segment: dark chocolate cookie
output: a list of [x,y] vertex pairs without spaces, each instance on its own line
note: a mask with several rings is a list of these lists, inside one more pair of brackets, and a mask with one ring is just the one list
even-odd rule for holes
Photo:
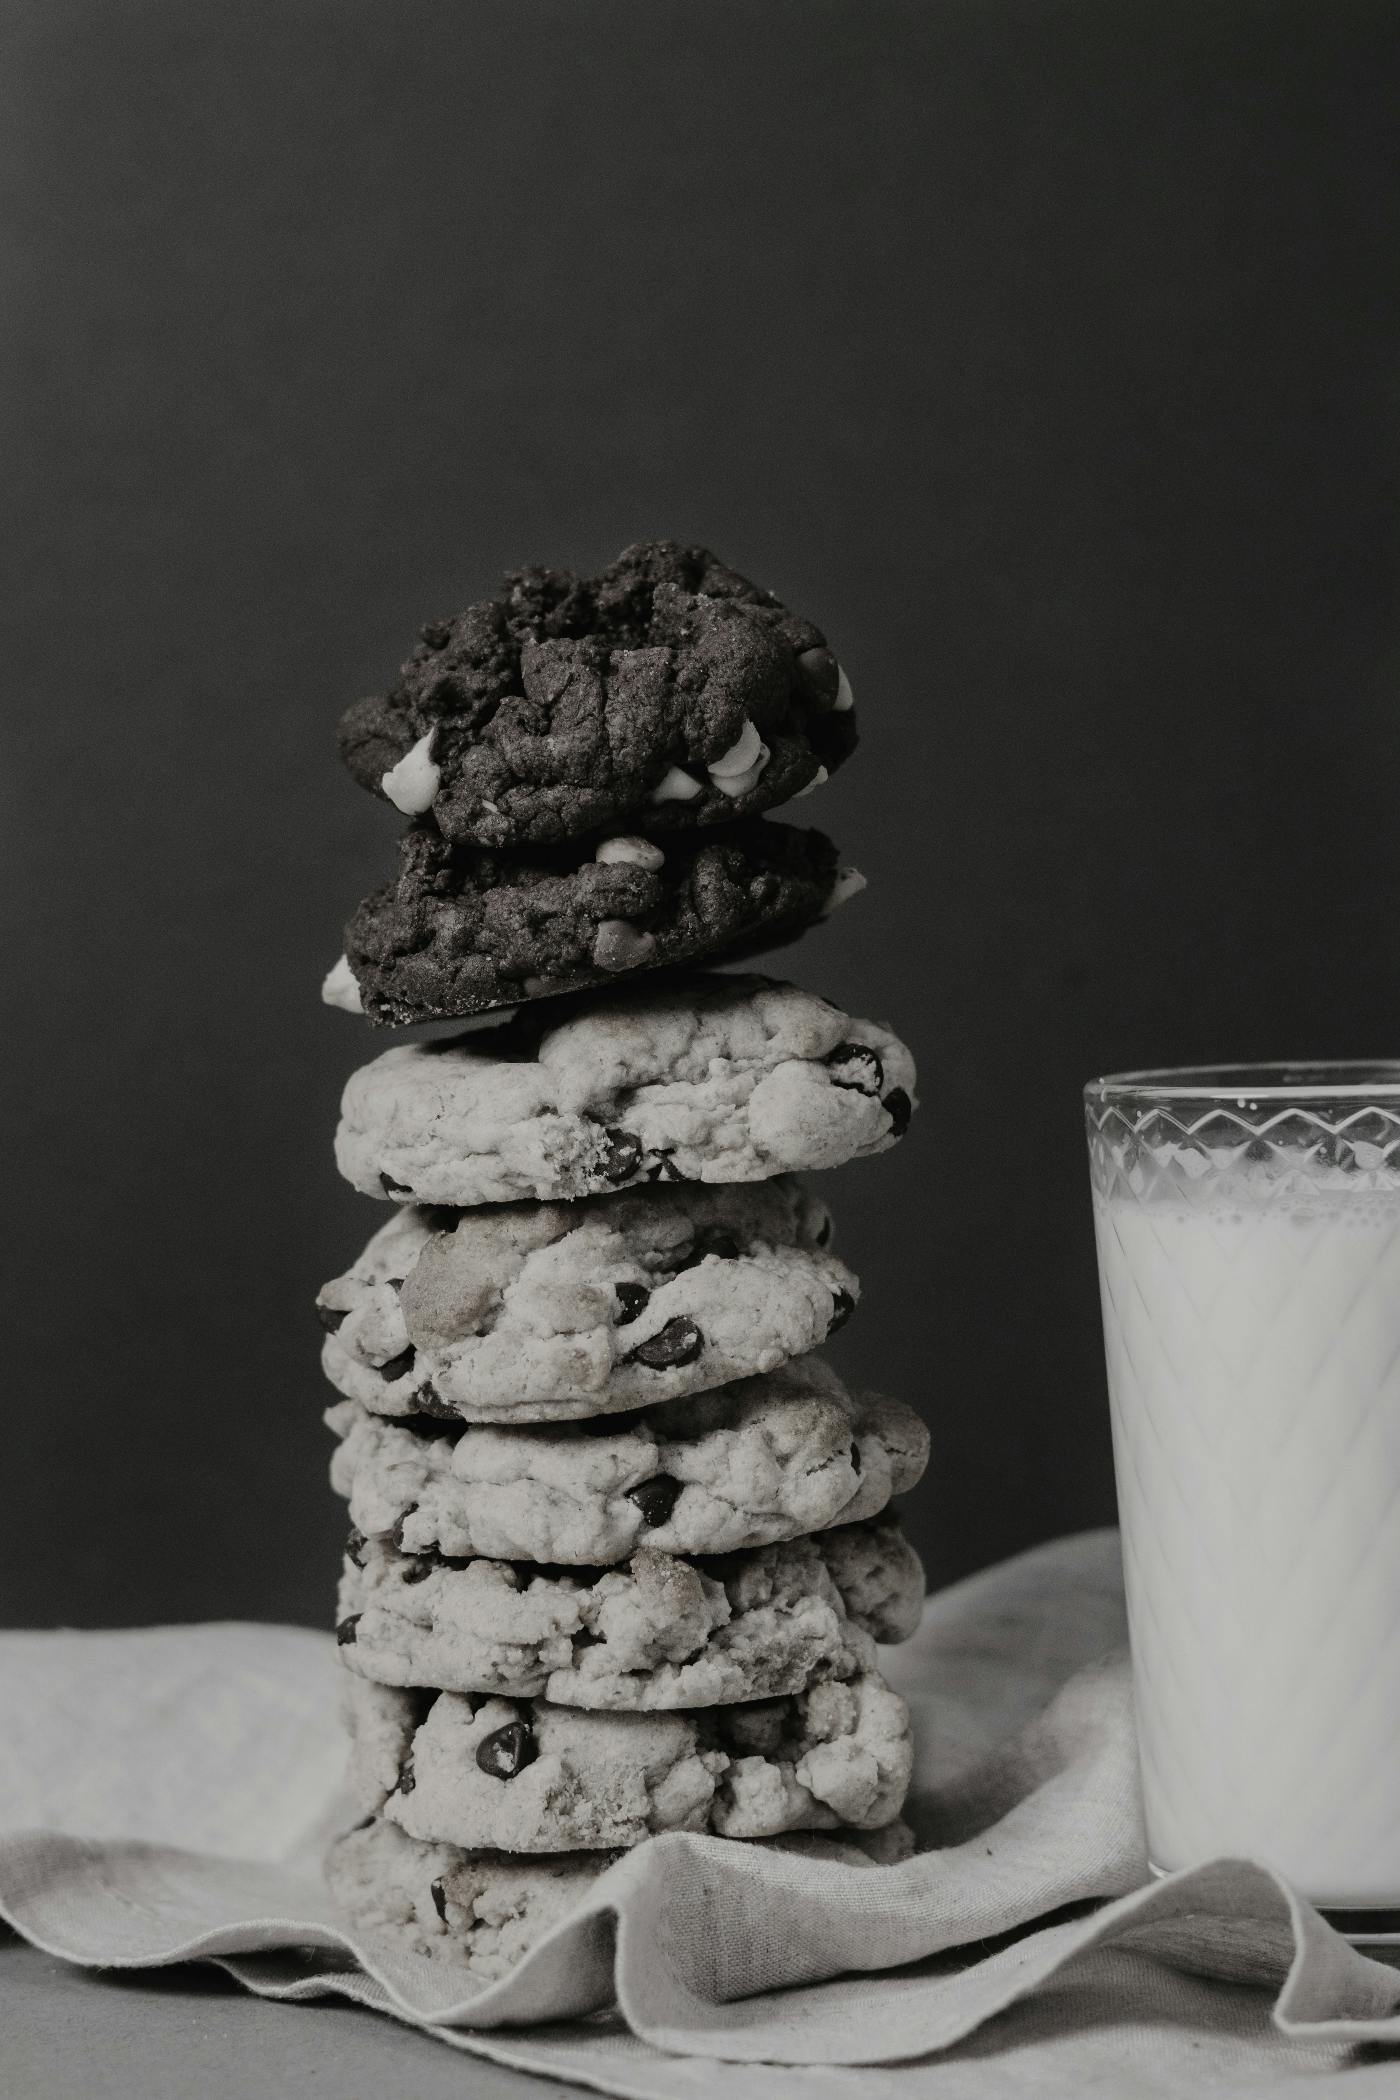
[[340,751],[355,778],[411,816],[430,814],[445,838],[492,847],[558,842],[618,823],[652,834],[713,825],[768,810],[818,784],[848,756],[856,742],[850,687],[819,630],[702,548],[663,542],[632,546],[593,578],[533,567],[510,576],[500,595],[427,627],[391,692],[355,703],[341,720]]
[[505,852],[451,845],[429,825],[411,827],[401,843],[399,878],[363,901],[346,927],[346,957],[368,1018],[383,1025],[470,1015],[652,968],[729,953],[748,954],[790,939],[825,914],[860,879],[839,868],[835,846],[820,833],[752,820],[719,833],[669,840],[664,850],[640,839],[606,840],[589,859],[576,846]]

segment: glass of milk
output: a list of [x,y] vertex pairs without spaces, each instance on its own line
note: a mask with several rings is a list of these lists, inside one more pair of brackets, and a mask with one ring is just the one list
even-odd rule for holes
[[[1400,1912],[1400,1065],[1306,1064],[1131,1073],[1098,1080],[1085,1089],[1087,1126],[1149,1853],[1155,1870],[1170,1871],[1226,1854],[1269,1862],[1318,1905],[1351,1913]],[[1360,1933],[1395,1929],[1400,1919],[1337,1920]]]

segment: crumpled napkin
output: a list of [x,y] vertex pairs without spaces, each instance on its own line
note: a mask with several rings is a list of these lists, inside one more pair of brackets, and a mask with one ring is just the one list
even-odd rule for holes
[[[694,2088],[673,2058],[727,2059],[736,2100],[784,2091],[778,2065],[895,2067],[851,2075],[862,2094],[953,2091],[929,2077],[945,2052],[1038,1993],[1057,1992],[1055,2081],[1088,2075],[1064,2045],[1067,1978],[1120,1990],[1121,2060],[1135,2059],[1133,2009],[1161,2025],[1195,2005],[1205,1977],[1234,1987],[1210,2007],[1237,2006],[1251,2049],[1279,2050],[1294,2070],[1328,2068],[1358,2041],[1400,2043],[1400,1975],[1351,1947],[1266,1867],[1229,1859],[1157,1882],[1148,1881],[1137,1787],[1116,1533],[1095,1532],[1038,1548],[930,1599],[919,1635],[883,1661],[914,1710],[919,1762],[909,1815],[924,1849],[903,1865],[868,1869],[700,1836],[668,1834],[625,1856],[507,1978],[472,1991],[446,1966],[384,1949],[338,1918],[319,1882],[318,1857],[343,1814],[335,1652],[330,1637],[294,1628],[233,1624],[109,1632],[0,1635],[0,1913],[33,1943],[78,1964],[128,1967],[214,1957],[253,1991],[290,1998],[340,1993],[506,2062],[657,2100]],[[1175,2092],[1164,2058],[1151,2079],[1120,2091]],[[1262,1992],[1272,1993],[1272,2025],[1256,2034]],[[1102,2018],[1084,2046],[1103,2050]]]

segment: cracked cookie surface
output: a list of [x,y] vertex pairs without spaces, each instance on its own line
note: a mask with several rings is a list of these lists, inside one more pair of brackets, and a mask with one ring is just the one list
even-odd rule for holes
[[684,1830],[752,1840],[808,1829],[881,1827],[899,1815],[913,1769],[910,1718],[904,1702],[875,1674],[843,1682],[826,1682],[793,1697],[687,1713],[597,1713],[532,1701],[404,1691],[352,1680],[346,1708],[352,1739],[351,1784],[360,1811],[378,1812],[421,1841],[526,1853],[628,1848],[665,1831]]
[[340,727],[341,754],[356,780],[408,814],[428,813],[445,838],[490,846],[550,842],[589,834],[621,818],[649,833],[710,826],[772,808],[825,779],[856,745],[850,688],[819,630],[701,547],[659,542],[634,545],[594,577],[535,567],[509,576],[499,596],[427,625],[389,694],[360,701],[347,710]]
[[344,1091],[335,1155],[342,1175],[370,1196],[468,1207],[525,1198],[568,1200],[650,1180],[746,1183],[790,1171],[825,1169],[888,1149],[906,1130],[916,1101],[913,1057],[887,1026],[851,1017],[821,998],[766,977],[703,975],[580,1003],[561,1016],[528,1007],[508,1023],[441,1040],[397,1046],[352,1074]]
[[615,1711],[642,1711],[726,1704],[793,1694],[828,1678],[850,1678],[874,1667],[873,1641],[905,1639],[916,1627],[924,1599],[922,1566],[892,1517],[708,1561],[689,1561],[643,1546],[626,1562],[603,1570],[402,1554],[383,1540],[351,1541],[340,1586],[337,1633],[344,1662],[357,1674],[391,1685],[545,1698],[557,1704]]
[[[474,1015],[659,969],[783,946],[862,886],[860,877],[840,867],[836,848],[820,832],[755,821],[653,847],[639,839],[575,848],[498,851],[451,846],[428,826],[414,826],[402,838],[397,878],[362,901],[345,928],[345,959],[367,1018],[384,1026]],[[630,857],[603,857],[624,844]]]
[[551,1421],[626,1410],[768,1371],[813,1349],[851,1316],[860,1292],[855,1276],[826,1249],[831,1229],[827,1207],[790,1177],[744,1186],[659,1185],[566,1204],[519,1203],[458,1212],[415,1209],[400,1213],[375,1235],[350,1271],[323,1287],[316,1302],[326,1335],[322,1364],[336,1389],[379,1415],[456,1415],[471,1421]]
[[929,1430],[908,1406],[875,1393],[849,1394],[832,1367],[810,1355],[763,1376],[653,1407],[597,1428],[526,1429],[486,1425],[461,1428],[422,1416],[392,1421],[340,1400],[326,1417],[340,1439],[331,1463],[332,1484],[348,1501],[352,1523],[364,1537],[389,1537],[403,1552],[601,1566],[624,1560],[641,1544],[681,1555],[718,1554],[760,1546],[870,1518],[918,1481],[928,1460]]

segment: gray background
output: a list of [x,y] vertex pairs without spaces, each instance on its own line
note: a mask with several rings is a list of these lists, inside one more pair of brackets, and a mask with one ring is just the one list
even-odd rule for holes
[[1400,1050],[1397,1022],[1397,197],[1394,118],[1400,19],[1391,5],[1194,0],[709,0],[264,0],[12,0],[3,15],[5,742],[6,1431],[3,1613],[20,1623],[328,1613],[342,1515],[327,1490],[312,1296],[384,1216],[337,1181],[329,1149],[341,1081],[376,1045],[316,997],[346,911],[389,867],[393,822],[338,771],[331,736],[339,707],[390,676],[422,620],[465,602],[522,559],[595,564],[638,535],[700,537],[826,625],[864,710],[862,753],[810,811],[867,870],[871,891],[792,958],[802,982],[895,1022],[921,1055],[924,1109],[903,1149],[833,1178],[843,1246],[867,1285],[839,1361],[927,1410],[936,1458],[912,1513],[935,1580],[1112,1511],[1078,1087],[1088,1074],[1134,1062]]

